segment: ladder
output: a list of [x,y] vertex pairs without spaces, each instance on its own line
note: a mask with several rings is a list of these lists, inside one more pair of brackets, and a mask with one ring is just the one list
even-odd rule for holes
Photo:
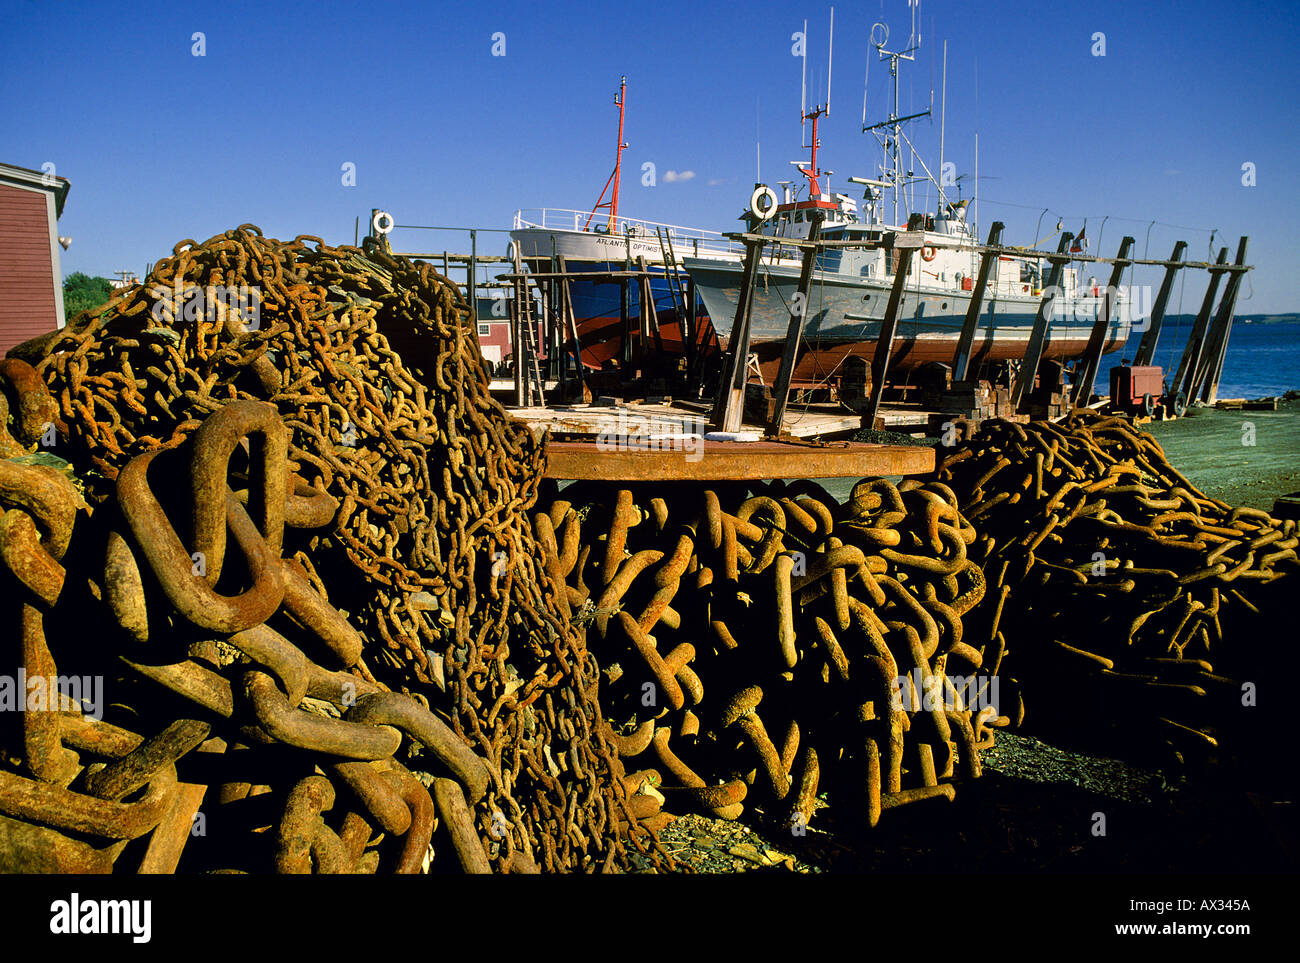
[[534,388],[538,405],[545,405],[544,383],[538,362],[537,336],[535,320],[533,316],[531,287],[535,282],[525,276],[520,255],[517,246],[513,249],[513,263],[515,276],[515,297],[512,308],[514,326],[512,347],[515,361],[516,405],[532,406]]

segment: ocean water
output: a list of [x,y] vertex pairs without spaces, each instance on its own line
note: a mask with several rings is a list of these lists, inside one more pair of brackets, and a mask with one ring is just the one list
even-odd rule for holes
[[[1282,395],[1289,390],[1300,389],[1300,320],[1269,322],[1238,317],[1231,328],[1218,397],[1251,399]],[[1167,384],[1176,373],[1186,341],[1195,319],[1194,315],[1166,316],[1156,350],[1153,363],[1162,366]],[[1122,350],[1103,356],[1094,390],[1108,394],[1110,370],[1124,359],[1133,359],[1141,339],[1141,333],[1135,333]]]

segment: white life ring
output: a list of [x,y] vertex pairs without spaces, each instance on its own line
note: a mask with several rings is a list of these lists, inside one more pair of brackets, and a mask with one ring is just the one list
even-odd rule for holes
[[921,250],[921,256],[924,261],[929,262],[933,261],[937,254],[937,248],[930,246],[923,246]]
[[382,211],[376,211],[372,218],[372,229],[376,235],[385,235],[391,232],[395,225],[395,221],[390,213]]
[[[776,210],[778,202],[776,193],[769,187],[762,185],[755,188],[750,201],[750,213],[760,220],[766,220],[773,216]],[[760,206],[760,202],[763,198],[767,198],[768,202],[765,208]]]

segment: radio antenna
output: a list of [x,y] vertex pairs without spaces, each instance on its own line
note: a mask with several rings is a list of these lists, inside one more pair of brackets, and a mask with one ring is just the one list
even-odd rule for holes
[[945,176],[944,167],[944,155],[946,116],[946,64],[947,42],[945,38],[943,46],[943,63],[941,95],[941,125],[940,148],[940,182],[938,186],[939,200],[941,206],[945,201],[944,180]]
[[862,121],[862,125],[865,130],[866,125],[867,107],[867,102],[869,86],[869,72],[870,58],[866,57],[866,66],[864,69],[864,89],[863,98]]
[[807,34],[807,22],[805,18],[803,25],[803,29],[801,49],[802,59],[801,88],[801,129],[804,123],[802,118],[806,111],[806,56]]
[[827,99],[826,103],[825,116],[829,116],[830,111],[831,93],[831,73],[833,57],[834,8],[832,5],[830,13],[830,31],[828,43],[828,64],[827,87]]

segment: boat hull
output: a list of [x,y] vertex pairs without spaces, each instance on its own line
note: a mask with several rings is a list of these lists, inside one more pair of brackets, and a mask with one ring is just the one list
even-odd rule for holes
[[[567,270],[574,276],[569,291],[576,322],[583,364],[598,369],[620,357],[623,338],[622,303],[622,281],[582,278],[583,274],[623,271],[627,268],[627,237],[526,228],[510,234],[531,271],[552,271],[551,250],[553,241],[556,254],[564,257]],[[665,270],[657,239],[631,238],[633,268],[643,256],[651,273],[651,294],[659,326],[659,338],[650,338],[642,350],[673,357],[687,354],[682,323],[684,276],[678,288],[678,279]],[[706,355],[720,350],[705,306],[697,299],[697,351]],[[641,305],[641,284],[627,283],[628,334],[637,346]]]
[[[802,386],[825,384],[838,377],[846,359],[853,357],[869,361],[874,357],[892,284],[842,278],[818,272],[811,285],[802,340],[792,380]],[[902,297],[890,360],[891,370],[902,371],[930,362],[952,364],[970,301],[968,292],[911,287]],[[756,355],[766,381],[774,380],[781,360],[798,283],[798,271],[782,266],[764,267],[755,286],[750,317],[750,351]],[[1020,297],[1003,295],[985,299],[971,351],[973,364],[1023,358],[1042,298],[1031,296]],[[722,348],[729,343],[742,276],[740,269],[716,261],[686,259],[685,266],[712,318]],[[1049,324],[1042,358],[1071,359],[1083,355],[1103,298],[1089,296],[1060,301],[1061,308]],[[1103,352],[1120,349],[1128,337],[1130,325],[1121,311],[1108,326]]]

